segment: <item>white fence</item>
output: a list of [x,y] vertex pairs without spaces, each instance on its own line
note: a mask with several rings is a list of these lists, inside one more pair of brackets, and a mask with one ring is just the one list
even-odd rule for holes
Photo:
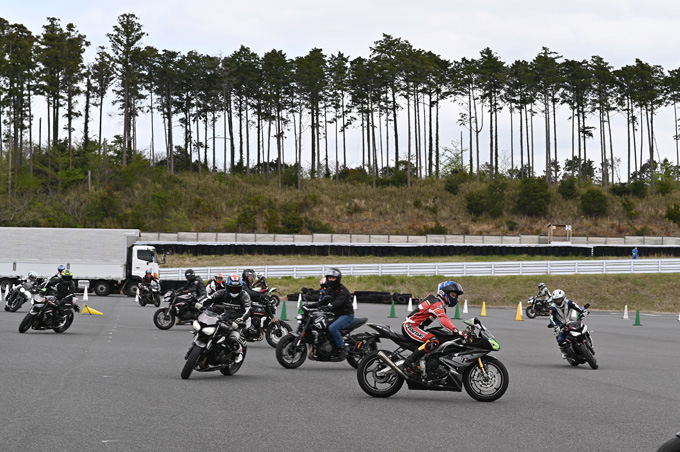
[[[680,259],[625,259],[623,260],[586,260],[550,261],[479,262],[412,263],[398,264],[317,265],[281,266],[223,267],[193,267],[194,271],[205,280],[219,273],[226,275],[235,273],[240,275],[245,268],[251,268],[257,273],[262,273],[268,278],[293,277],[293,278],[318,277],[322,276],[327,268],[332,267],[340,269],[345,276],[388,275],[425,276],[435,275],[448,276],[480,276],[545,275],[597,274],[676,273],[680,272]],[[183,280],[186,267],[161,269],[160,278],[168,280]]]

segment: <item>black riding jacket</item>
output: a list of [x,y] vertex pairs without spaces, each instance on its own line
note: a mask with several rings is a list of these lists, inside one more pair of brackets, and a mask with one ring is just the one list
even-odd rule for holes
[[189,281],[179,290],[183,291],[187,291],[193,294],[198,298],[205,296],[207,295],[206,287],[202,279],[197,275],[193,281]]
[[326,289],[326,295],[318,302],[309,304],[308,307],[313,307],[324,306],[330,303],[331,307],[331,311],[337,316],[348,315],[354,313],[350,291],[342,284],[337,285],[337,286]]
[[224,306],[225,310],[224,318],[231,321],[241,318],[244,320],[248,319],[251,315],[251,301],[250,297],[246,291],[242,290],[238,297],[234,298],[230,296],[226,289],[222,289],[211,295],[204,305],[213,304],[218,304]]

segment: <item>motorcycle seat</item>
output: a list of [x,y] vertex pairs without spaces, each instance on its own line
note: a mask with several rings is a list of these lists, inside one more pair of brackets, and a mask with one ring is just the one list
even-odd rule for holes
[[365,324],[368,320],[367,318],[355,318],[353,322],[346,328],[340,331],[344,332],[348,332],[353,330]]

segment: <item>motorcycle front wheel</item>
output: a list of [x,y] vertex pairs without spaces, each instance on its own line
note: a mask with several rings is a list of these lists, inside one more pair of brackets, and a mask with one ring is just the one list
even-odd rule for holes
[[284,368],[291,369],[298,368],[305,360],[307,356],[307,347],[304,343],[299,346],[295,346],[298,340],[298,337],[292,334],[288,334],[279,341],[276,347],[276,356],[277,360]]
[[279,321],[275,324],[272,322],[270,322],[266,329],[265,336],[268,343],[272,347],[276,348],[281,339],[288,334],[292,332],[291,326],[287,323],[283,321]]
[[[379,350],[375,350],[362,359],[359,364],[357,370],[357,379],[360,386],[364,392],[373,397],[382,398],[387,398],[397,393],[401,388],[405,380],[385,363],[378,354]],[[388,356],[390,352],[385,351]]]
[[464,386],[467,392],[473,399],[483,402],[491,402],[497,400],[506,392],[509,382],[509,375],[505,366],[498,360],[492,357],[486,356],[481,358],[484,368],[480,368],[477,360],[465,370],[463,377]]
[[238,363],[232,363],[228,366],[219,370],[224,375],[230,376],[236,374],[243,364],[245,360],[247,352],[247,348],[243,347],[243,359]]
[[154,298],[154,306],[156,307],[160,307],[161,302],[161,298],[160,294],[156,294],[156,296]]
[[598,369],[599,366],[595,357],[593,356],[588,347],[585,343],[582,343],[579,347],[580,352],[586,361],[590,366],[593,370]]
[[181,378],[185,380],[189,378],[193,371],[195,366],[203,351],[203,349],[197,346],[194,346],[189,355],[185,363],[181,372]]
[[167,330],[171,328],[174,324],[176,319],[174,312],[170,312],[168,308],[162,308],[164,309],[159,309],[154,313],[153,320],[156,327],[162,330]]
[[533,305],[529,305],[525,310],[525,312],[528,318],[532,319],[536,317],[536,312]]
[[52,329],[57,333],[62,333],[66,331],[71,325],[74,319],[74,315],[72,311],[68,311],[65,316],[61,321],[59,325]]
[[32,325],[34,316],[29,312],[26,315],[22,320],[20,324],[18,329],[20,333],[24,333],[30,329],[31,325]]

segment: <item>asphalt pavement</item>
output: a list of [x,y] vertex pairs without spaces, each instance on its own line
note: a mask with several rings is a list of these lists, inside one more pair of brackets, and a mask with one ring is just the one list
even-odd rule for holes
[[[677,315],[641,315],[642,326],[633,326],[635,316],[623,321],[622,313],[594,312],[585,320],[592,332],[600,368],[572,367],[561,358],[551,329],[546,328],[546,318],[515,320],[516,310],[487,308],[488,316],[480,318],[496,337],[502,349],[494,355],[507,366],[511,380],[506,394],[494,403],[478,403],[465,393],[410,391],[406,387],[388,400],[366,396],[357,383],[355,370],[346,363],[320,363],[308,361],[296,370],[282,369],[266,341],[251,343],[242,369],[235,376],[194,372],[189,380],[179,379],[185,354],[192,341],[191,325],[182,325],[163,332],[152,324],[153,306],[137,306],[130,297],[91,297],[86,304],[102,312],[103,316],[77,314],[68,332],[34,331],[20,334],[17,327],[29,308],[25,305],[18,313],[0,312],[1,364],[0,377],[1,434],[3,451],[49,450],[54,451],[182,451],[193,450],[362,451],[449,450],[538,451],[654,451],[680,429],[680,359],[680,323]],[[355,315],[398,329],[406,312],[405,305],[396,305],[398,318],[389,318],[390,305],[361,304]],[[287,301],[288,322],[295,326],[296,303]],[[480,315],[480,307],[471,307],[463,319]],[[381,343],[380,348],[394,349],[393,343]],[[453,320],[459,328],[463,320]]]

